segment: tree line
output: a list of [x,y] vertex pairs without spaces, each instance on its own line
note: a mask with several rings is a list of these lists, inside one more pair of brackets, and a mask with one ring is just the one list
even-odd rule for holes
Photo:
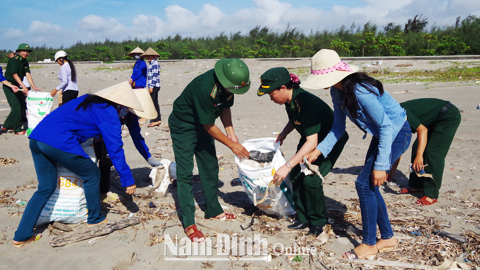
[[[454,24],[441,27],[434,25],[427,31],[428,19],[422,15],[417,15],[402,25],[391,23],[381,27],[369,22],[361,26],[353,24],[349,27],[343,26],[335,30],[311,31],[307,35],[296,28],[287,27],[284,31],[275,32],[266,27],[256,26],[245,34],[238,32],[227,35],[223,32],[213,37],[206,37],[194,38],[177,35],[155,40],[140,40],[136,38],[132,40],[116,41],[109,40],[84,43],[80,41],[70,47],[51,48],[46,45],[33,47],[34,51],[29,55],[29,60],[34,62],[45,59],[53,59],[55,52],[59,50],[66,51],[70,59],[76,61],[103,61],[107,62],[131,59],[127,54],[137,46],[145,50],[152,46],[160,55],[159,59],[215,59],[227,57],[248,58],[276,58],[311,57],[319,50],[323,48],[335,49],[341,56],[406,56],[480,54],[480,17],[472,15],[462,19],[458,16]],[[3,50],[0,53],[0,61],[7,62],[7,56],[11,51]]]

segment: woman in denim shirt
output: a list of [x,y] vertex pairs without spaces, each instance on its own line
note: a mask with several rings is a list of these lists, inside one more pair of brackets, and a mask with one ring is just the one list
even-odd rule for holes
[[[341,61],[337,53],[331,50],[321,49],[312,59],[312,73],[302,85],[303,88],[318,89],[330,87],[330,91],[334,107],[334,123],[330,132],[317,148],[305,157],[311,162],[317,159],[320,154],[327,156],[337,141],[345,131],[346,116],[365,133],[364,139],[367,132],[373,135],[365,160],[365,165],[356,180],[356,188],[360,203],[363,227],[363,243],[343,255],[344,258],[354,259],[375,256],[376,253],[394,249],[398,242],[395,238],[389,220],[385,203],[378,187],[386,181],[387,172],[391,166],[408,147],[411,139],[411,131],[406,118],[406,112],[388,93],[383,91],[383,85],[378,81],[364,73],[358,72],[358,67],[349,65]],[[381,240],[376,241],[376,225],[380,228]]]

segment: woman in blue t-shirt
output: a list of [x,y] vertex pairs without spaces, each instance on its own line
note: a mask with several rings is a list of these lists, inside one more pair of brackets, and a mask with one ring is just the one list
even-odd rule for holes
[[92,225],[109,222],[100,212],[99,188],[100,172],[97,166],[84,151],[81,144],[87,140],[101,135],[105,142],[106,147],[112,162],[119,174],[122,186],[126,188],[126,193],[133,194],[136,189],[135,181],[125,158],[121,133],[121,125],[120,118],[127,114],[129,109],[144,110],[141,103],[135,95],[127,81],[102,90],[92,95],[84,95],[75,99],[56,109],[42,120],[36,127],[30,135],[30,147],[35,166],[38,182],[38,188],[27,205],[13,240],[14,247],[20,247],[29,242],[39,240],[42,235],[33,233],[34,227],[45,205],[57,187],[57,163],[63,166],[83,179],[83,185],[88,211],[87,225]]

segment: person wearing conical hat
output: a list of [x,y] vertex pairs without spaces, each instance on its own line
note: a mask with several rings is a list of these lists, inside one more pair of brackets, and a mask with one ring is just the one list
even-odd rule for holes
[[[191,177],[194,166],[193,159],[195,155],[205,200],[205,218],[211,218],[223,220],[236,219],[235,215],[224,212],[218,200],[218,177],[219,169],[214,140],[219,141],[231,149],[233,153],[241,158],[247,158],[250,154],[238,141],[234,131],[230,108],[234,102],[234,94],[242,94],[248,91],[250,84],[249,70],[247,66],[242,60],[235,58],[225,58],[216,62],[215,67],[193,79],[174,102],[172,112],[169,117],[168,122],[172,139],[174,153],[177,166],[177,186],[179,203],[182,210],[182,224],[187,235],[193,242],[201,242],[205,240],[204,235],[197,228],[195,224],[195,204],[192,189]],[[221,119],[226,131],[226,135],[214,124],[217,117]]]
[[8,102],[11,108],[11,110],[3,125],[2,130],[14,130],[15,134],[20,135],[24,135],[26,131],[22,129],[22,120],[25,119],[26,109],[26,105],[25,98],[28,94],[28,87],[23,82],[24,77],[26,77],[32,89],[41,91],[35,85],[32,78],[27,57],[33,49],[27,43],[21,43],[16,50],[16,56],[9,58],[5,73],[5,78],[9,83],[22,89],[22,91],[16,90],[10,87],[6,84],[3,84],[3,89]]
[[161,86],[160,81],[160,66],[156,60],[159,55],[155,50],[150,47],[142,54],[142,57],[146,58],[149,62],[147,73],[148,83],[148,89],[158,115],[155,119],[151,119],[148,127],[153,127],[158,126],[162,123],[160,109],[158,101],[158,94],[160,90]]
[[[288,226],[289,229],[302,229],[309,228],[308,234],[318,236],[323,232],[323,226],[327,224],[327,212],[322,180],[317,174],[306,175],[301,171],[300,164],[304,155],[310,153],[317,145],[318,141],[323,140],[332,127],[333,121],[333,111],[323,100],[301,88],[300,81],[298,77],[283,67],[276,67],[268,70],[261,75],[261,84],[257,92],[257,96],[269,95],[271,100],[277,104],[284,105],[288,116],[288,121],[281,133],[277,137],[276,142],[283,143],[286,137],[295,129],[300,133],[301,137],[298,143],[296,154],[275,172],[273,180],[280,183],[288,176],[292,184],[293,199],[298,220],[293,224]],[[326,158],[318,158],[313,164],[318,166],[320,172],[323,176],[327,175],[340,155],[349,136],[346,131]]]
[[[152,156],[146,143],[145,140],[141,134],[141,129],[138,120],[139,116],[146,119],[153,119],[157,117],[157,114],[150,96],[146,88],[142,88],[133,90],[137,98],[142,105],[144,112],[138,110],[132,109],[123,117],[120,118],[121,123],[127,127],[130,135],[137,150],[151,166],[155,167],[161,165],[160,161]],[[102,137],[94,138],[94,147],[101,175],[100,182],[100,196],[102,200],[115,201],[120,198],[117,194],[110,191],[110,179],[112,163]]]
[[[381,82],[362,72],[357,72],[359,67],[343,62],[335,51],[322,49],[312,57],[311,74],[302,85],[303,88],[312,89],[330,89],[334,110],[334,121],[332,128],[323,141],[319,143],[315,150],[305,156],[309,162],[313,162],[321,155],[326,158],[338,140],[345,132],[347,117],[365,133],[369,133],[373,135],[365,160],[363,168],[356,180],[356,189],[359,197],[363,227],[363,237],[362,244],[343,254],[344,258],[355,259],[369,257],[374,257],[377,253],[393,249],[398,243],[394,235],[388,216],[387,208],[378,187],[386,181],[387,174],[393,163],[408,149],[411,138],[411,132],[405,110],[384,90]],[[380,231],[381,239],[376,241],[377,225]]]
[[136,59],[136,61],[133,67],[133,71],[131,76],[129,82],[132,86],[132,88],[136,89],[140,88],[144,88],[146,87],[147,75],[147,66],[145,62],[142,57],[142,55],[144,52],[141,48],[137,47],[135,49],[131,51],[128,55]]
[[125,158],[121,133],[121,125],[120,118],[128,113],[129,109],[147,113],[144,108],[127,81],[107,88],[95,93],[84,95],[72,100],[55,110],[43,119],[30,134],[30,146],[38,181],[38,188],[27,205],[13,240],[14,246],[19,247],[29,242],[38,240],[41,236],[33,234],[33,230],[42,210],[57,186],[57,163],[61,165],[82,178],[88,212],[87,224],[91,225],[109,222],[100,212],[99,188],[100,172],[97,166],[84,151],[81,144],[90,138],[102,136],[105,142],[106,148],[113,164],[119,174],[122,186],[126,188],[126,194],[133,194],[136,189],[135,181]]

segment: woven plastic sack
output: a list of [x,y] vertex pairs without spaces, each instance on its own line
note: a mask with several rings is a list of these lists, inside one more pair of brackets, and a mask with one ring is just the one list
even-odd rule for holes
[[28,128],[26,134],[27,136],[30,135],[33,130],[44,117],[50,113],[52,106],[53,102],[53,98],[49,92],[45,92],[32,90],[28,92],[26,100],[27,110],[26,114],[28,123]]
[[[259,201],[264,197],[269,183],[276,171],[287,162],[286,161],[280,149],[280,144],[275,142],[275,138],[260,138],[245,141],[242,145],[249,151],[258,151],[262,153],[275,152],[272,162],[264,164],[262,167],[254,166],[251,160],[240,160],[236,155],[235,160],[238,167],[239,178],[248,196],[252,202]],[[256,205],[259,209],[268,214],[285,216],[295,214],[290,178],[287,176],[280,186],[275,186],[270,189],[267,199],[263,202]]]
[[[83,185],[83,180],[75,174],[61,165],[57,163],[57,188],[43,209],[37,223],[39,225],[55,221],[63,223],[76,223],[85,222],[87,219],[87,208]],[[89,156],[93,162],[96,162],[95,152],[93,146],[93,139],[90,139],[82,144],[83,149]]]

